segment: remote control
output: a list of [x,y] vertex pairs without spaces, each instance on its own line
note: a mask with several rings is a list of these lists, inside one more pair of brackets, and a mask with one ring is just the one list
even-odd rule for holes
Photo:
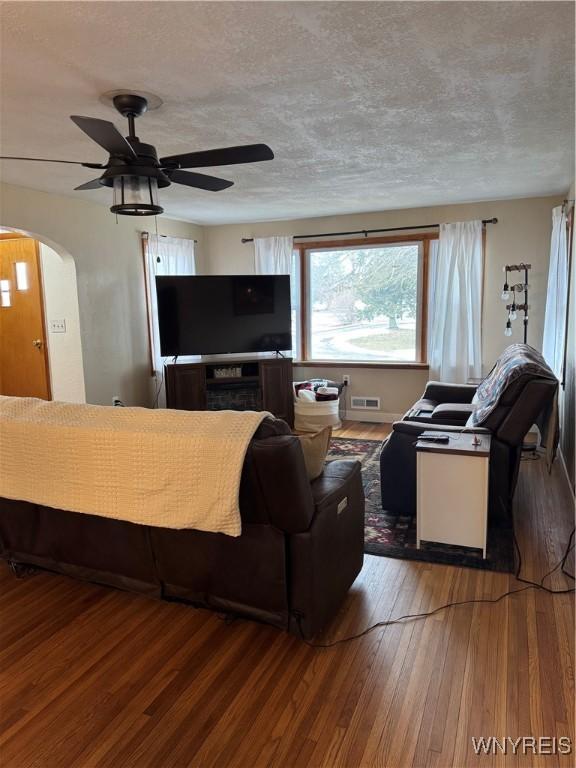
[[449,436],[445,435],[423,435],[419,437],[419,441],[424,442],[436,443],[440,443],[445,444],[449,442]]

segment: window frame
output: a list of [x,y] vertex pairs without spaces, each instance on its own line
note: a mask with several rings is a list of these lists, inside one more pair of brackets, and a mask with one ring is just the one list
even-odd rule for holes
[[[428,299],[430,241],[438,240],[438,232],[423,233],[349,239],[294,242],[293,248],[299,255],[300,289],[300,355],[295,364],[304,367],[339,367],[406,369],[427,369]],[[309,325],[309,304],[310,288],[308,263],[310,250],[357,248],[363,246],[377,247],[381,245],[416,244],[422,247],[418,273],[417,335],[417,361],[374,361],[318,360],[309,358],[309,336],[311,329]]]

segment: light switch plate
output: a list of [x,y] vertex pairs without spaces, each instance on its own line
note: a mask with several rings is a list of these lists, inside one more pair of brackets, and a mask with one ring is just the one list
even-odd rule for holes
[[50,321],[50,332],[55,333],[66,333],[66,322],[64,318],[60,320],[54,320]]

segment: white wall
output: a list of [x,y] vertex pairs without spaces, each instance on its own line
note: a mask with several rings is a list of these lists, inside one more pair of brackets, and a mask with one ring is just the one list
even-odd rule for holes
[[[82,200],[43,193],[16,186],[0,186],[0,226],[24,230],[52,246],[59,253],[70,254],[76,263],[85,383],[87,402],[109,404],[116,393],[129,405],[151,405],[154,385],[149,372],[143,269],[139,233],[143,228],[152,228],[154,221],[112,216],[107,208]],[[197,239],[198,273],[248,273],[253,271],[253,245],[241,243],[241,237],[276,234],[300,234],[348,230],[356,230],[497,217],[500,223],[487,226],[483,319],[483,359],[487,369],[508,343],[521,340],[521,323],[516,321],[514,335],[509,339],[504,336],[505,312],[500,296],[503,280],[502,265],[522,261],[532,263],[531,281],[529,343],[541,348],[551,225],[551,209],[562,200],[558,197],[497,201],[324,218],[209,227],[159,218],[160,233]],[[320,375],[341,379],[344,372],[352,376],[349,394],[381,397],[381,415],[402,413],[420,394],[428,377],[427,370],[300,368],[297,376]]]
[[[75,263],[71,257],[62,257],[47,245],[40,243],[40,253],[44,300],[44,307],[52,399],[69,402],[86,402],[85,388]],[[50,326],[55,321],[64,323],[66,332],[54,332]]]
[[[491,367],[495,359],[509,343],[522,341],[522,324],[518,319],[514,324],[514,334],[510,339],[503,335],[507,313],[500,298],[504,276],[501,268],[506,264],[523,262],[533,264],[530,276],[530,318],[528,343],[541,349],[551,226],[551,209],[561,201],[560,196],[487,202],[330,217],[210,227],[205,228],[205,270],[210,273],[251,273],[254,267],[253,244],[241,244],[241,237],[265,236],[276,234],[302,234],[395,227],[497,217],[498,223],[486,227],[486,255],[483,310],[483,358],[485,371]],[[381,397],[381,415],[401,413],[421,394],[429,372],[419,370],[304,368],[297,372],[303,378],[310,375],[326,376],[341,380],[343,373],[351,374],[350,395],[372,395]]]
[[[12,185],[0,185],[0,226],[24,231],[53,247],[58,253],[72,256],[76,266],[80,324],[86,392],[86,400],[91,403],[110,404],[113,395],[118,393],[127,405],[148,405],[152,403],[153,388],[149,364],[143,265],[139,231],[154,227],[154,220],[112,215],[107,208],[81,199],[58,196]],[[160,218],[158,222],[159,233],[202,240],[202,229],[189,223]],[[199,262],[202,269],[202,243],[199,241]]]

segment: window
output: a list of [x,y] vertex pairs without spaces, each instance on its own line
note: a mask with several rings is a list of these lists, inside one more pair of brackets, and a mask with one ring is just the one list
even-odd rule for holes
[[29,289],[29,285],[27,269],[27,262],[15,262],[16,282],[16,286],[18,291],[24,291]]
[[0,281],[0,306],[5,307],[11,307],[11,299],[10,280],[4,279]]
[[195,266],[195,241],[187,239],[147,233],[142,233],[142,249],[143,253],[146,296],[146,305],[148,317],[150,359],[152,375],[163,375],[164,361],[161,355],[158,322],[157,301],[155,281],[156,276],[177,275],[194,275],[196,271]]
[[292,353],[296,359],[300,359],[302,354],[301,343],[302,327],[301,323],[302,319],[301,300],[301,275],[300,252],[294,249],[292,256],[292,266],[290,278],[292,341]]
[[425,362],[425,331],[426,323],[424,298],[430,235],[423,235],[401,241],[397,238],[330,243],[302,244],[299,248],[303,276],[301,310],[301,359],[312,362],[411,363]]

